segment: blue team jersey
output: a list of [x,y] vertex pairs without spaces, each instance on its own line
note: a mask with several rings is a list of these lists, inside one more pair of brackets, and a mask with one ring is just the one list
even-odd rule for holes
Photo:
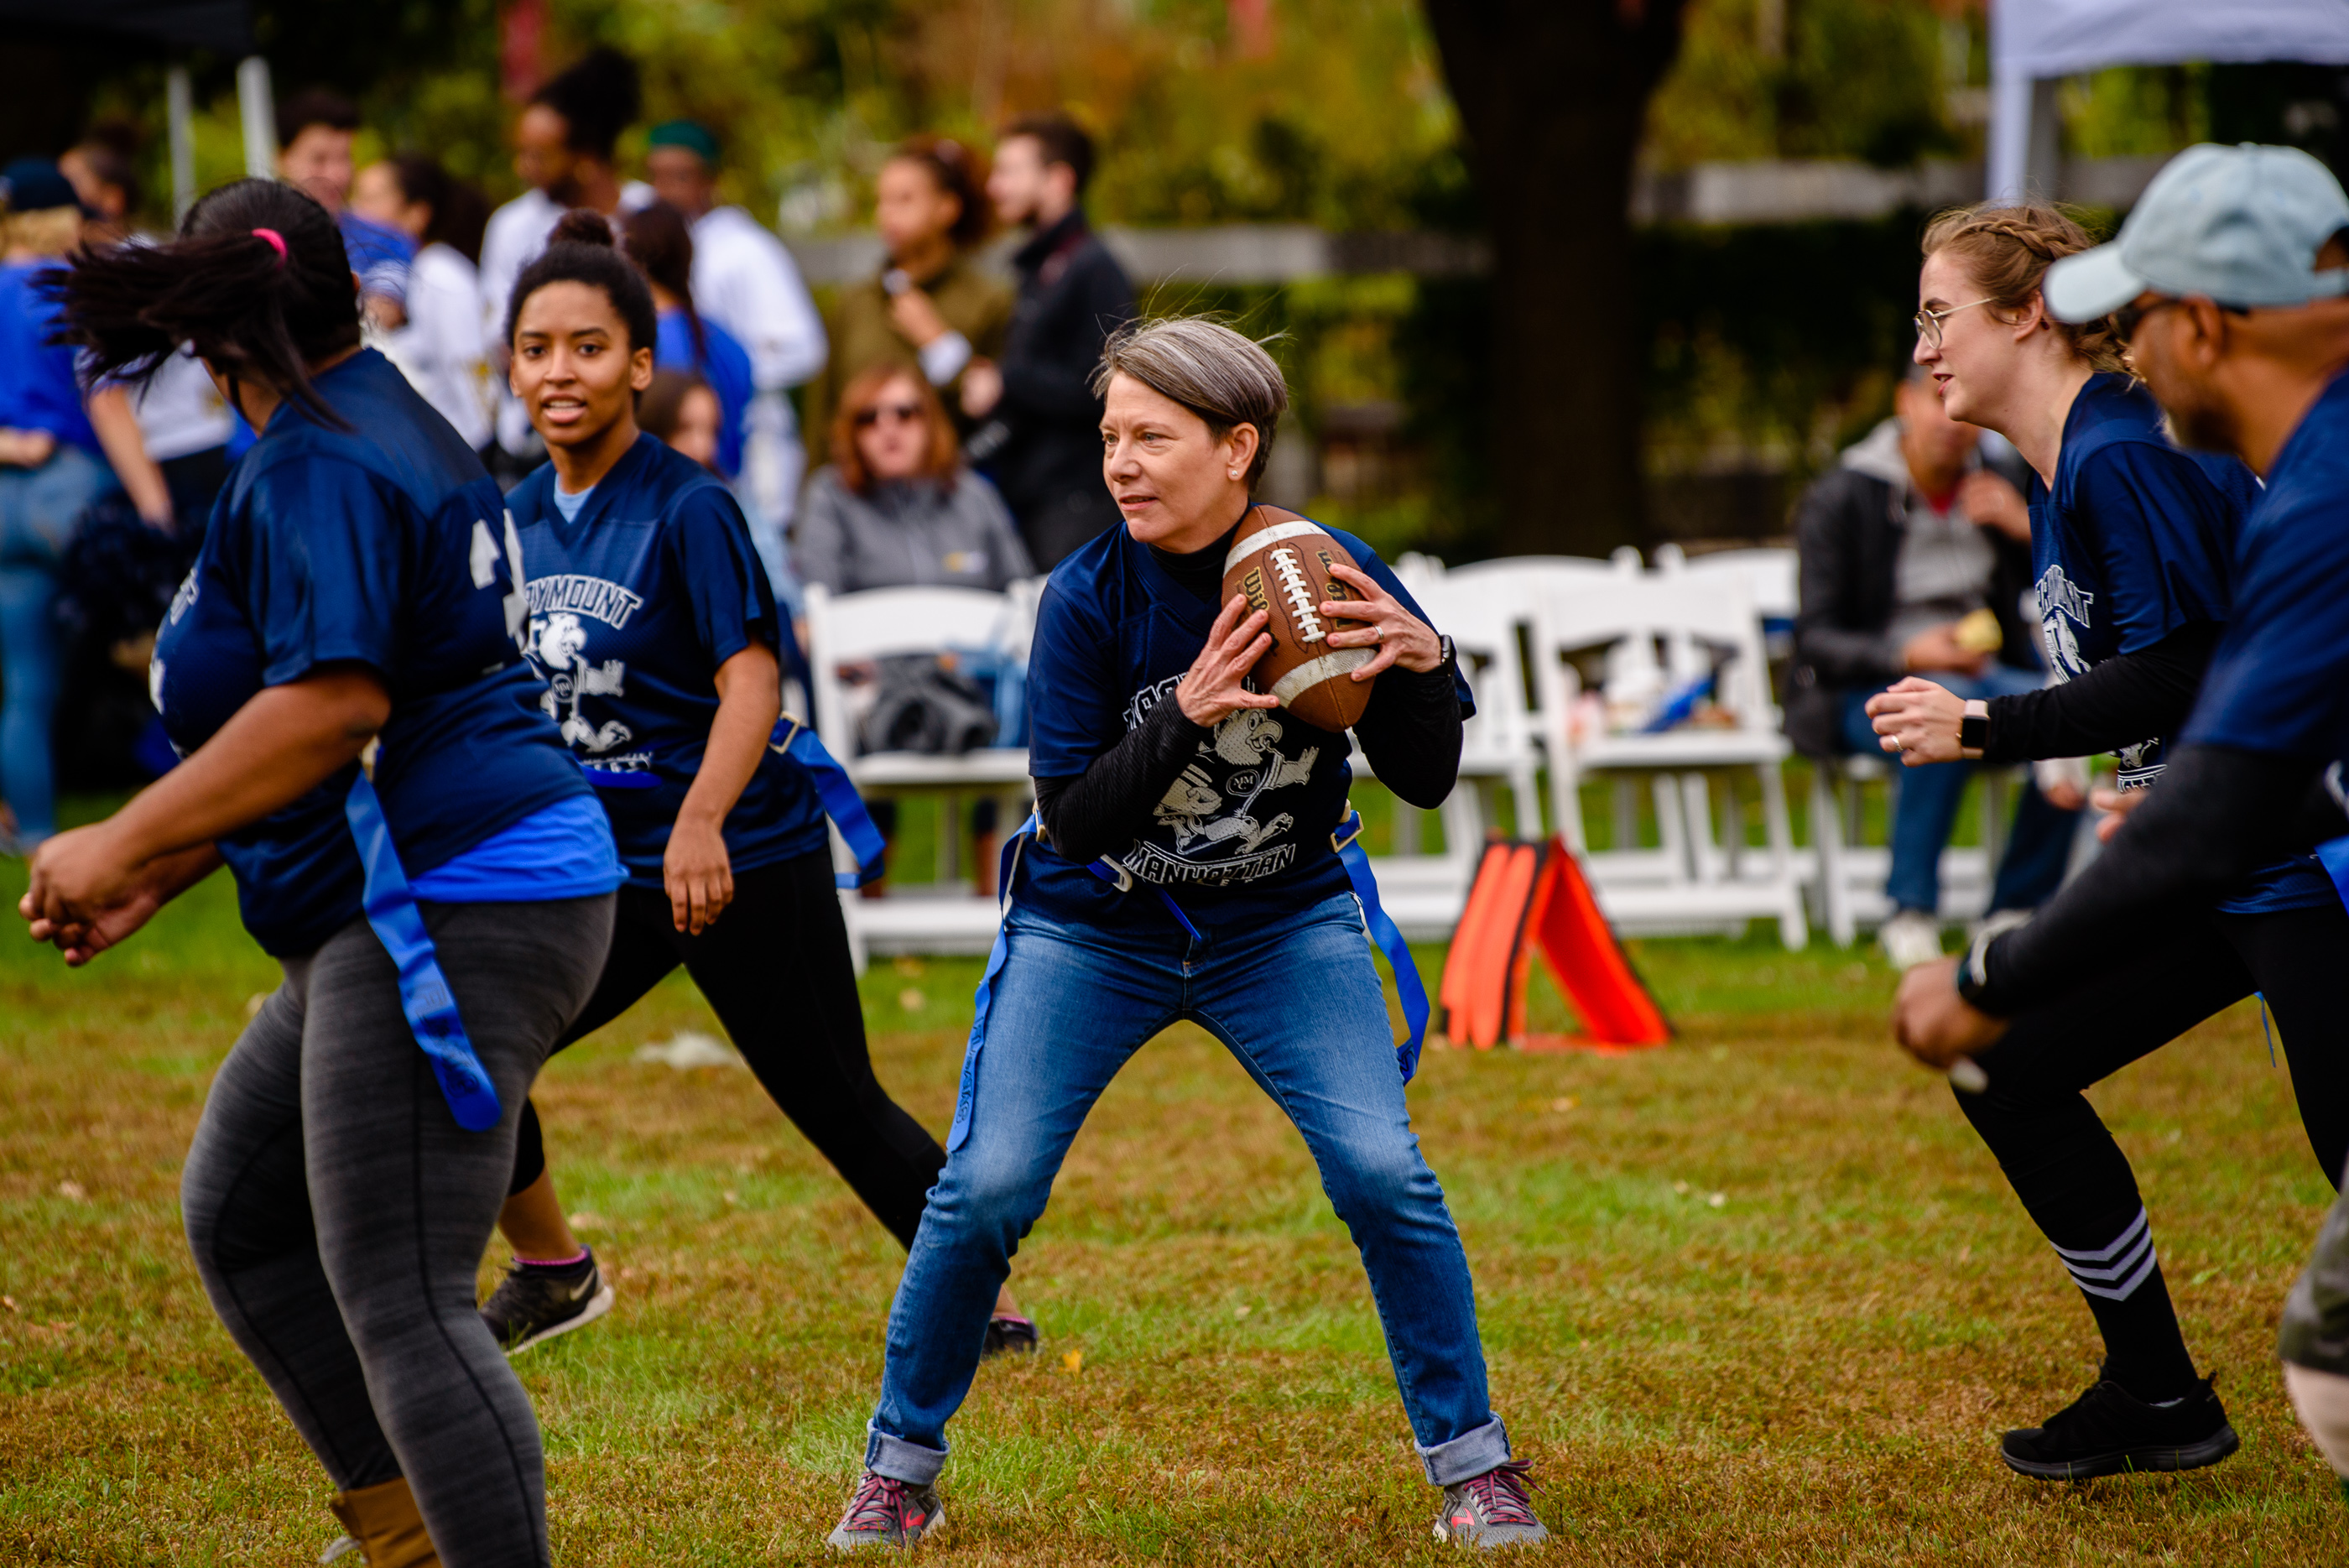
[[[1199,926],[1251,923],[1297,913],[1350,887],[1330,837],[1342,816],[1350,779],[1348,738],[1305,723],[1285,709],[1238,710],[1217,725],[1154,809],[1149,826],[1117,859],[1139,883],[1157,884]],[[1032,727],[1030,772],[1037,779],[1075,778],[1167,700],[1203,647],[1219,608],[1176,582],[1123,525],[1103,532],[1055,566],[1041,595],[1026,690]],[[1173,919],[1157,896],[1124,893],[1040,842],[1030,850],[1019,898],[1059,918],[1105,927]],[[1361,540],[1331,529],[1354,563],[1423,620],[1426,618],[1383,562]],[[1463,715],[1473,712],[1472,694],[1455,674]]]
[[696,356],[690,325],[682,308],[663,312],[658,318],[656,351],[656,366],[698,372],[710,385],[721,406],[717,465],[730,480],[740,473],[750,406],[755,395],[752,369],[747,352],[736,338],[705,317],[702,320],[706,354]]
[[[2067,416],[2053,488],[2033,480],[2031,507],[2036,604],[2057,679],[2073,680],[2106,658],[2140,652],[2196,621],[2228,624],[2231,610],[2234,553],[2244,518],[2260,496],[2250,470],[2232,459],[2182,452],[2168,439],[2158,402],[2127,375],[2100,372],[2085,384]],[[2313,858],[2302,857],[2262,868],[2217,907],[2233,913],[2310,907],[2334,897]],[[2170,736],[2151,736],[2116,752],[2122,789],[2147,787],[2160,774]]]
[[[520,534],[528,587],[530,660],[543,681],[537,698],[598,788],[633,885],[658,888],[670,830],[699,767],[719,706],[714,672],[754,639],[774,648],[792,634],[781,623],[739,505],[723,483],[647,433],[589,492],[571,522],[555,508],[553,466],[534,470],[506,499]],[[822,808],[805,770],[769,749],[723,826],[729,857],[737,872],[815,851],[828,839]]]
[[[509,569],[510,533],[500,495],[473,452],[380,354],[367,349],[316,379],[318,395],[353,428],[333,431],[289,402],[278,410],[218,498],[196,563],[176,596],[157,640],[150,684],[169,738],[182,755],[202,745],[257,692],[346,660],[369,667],[388,689],[392,711],[380,733],[375,783],[398,857],[411,877],[431,871],[519,822],[589,788],[538,707],[539,683],[520,655],[524,599]],[[306,953],[361,913],[362,869],[343,806],[357,765],[354,763],[280,811],[221,839],[219,848],[237,880],[245,926],[271,954]]]
[[382,297],[405,306],[409,275],[417,251],[416,242],[405,232],[366,219],[346,209],[337,215],[336,222],[352,270],[360,277],[363,290],[369,295]]
[[2239,544],[2236,614],[2214,657],[2183,736],[2188,742],[2331,762],[2349,760],[2349,374],[2333,379],[2282,448]]

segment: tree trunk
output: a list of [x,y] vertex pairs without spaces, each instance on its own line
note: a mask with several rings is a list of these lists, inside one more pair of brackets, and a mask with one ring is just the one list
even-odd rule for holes
[[1424,0],[1452,94],[1459,111],[1493,248],[1490,405],[1486,421],[1500,513],[1497,544],[1506,553],[1597,556],[1641,540],[1643,522],[1640,415],[1646,357],[1639,325],[1629,208],[1633,166],[1649,98],[1677,50],[1684,0]]

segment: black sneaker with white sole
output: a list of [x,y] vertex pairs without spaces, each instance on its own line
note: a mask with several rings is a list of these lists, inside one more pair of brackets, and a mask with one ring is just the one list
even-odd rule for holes
[[870,1547],[907,1551],[944,1525],[944,1510],[934,1486],[911,1483],[879,1475],[867,1469],[842,1518],[827,1539],[827,1545],[838,1552]]
[[509,1357],[554,1337],[586,1325],[610,1311],[615,1291],[602,1278],[592,1251],[575,1263],[554,1265],[516,1261],[480,1312]]
[[2075,1481],[2136,1471],[2178,1471],[2214,1465],[2236,1451],[2240,1442],[2209,1380],[2199,1380],[2184,1398],[2163,1405],[2147,1405],[2114,1381],[2100,1381],[2039,1427],[2008,1431],[2002,1440],[2002,1456],[2006,1465],[2022,1474],[2038,1479]]
[[1531,1509],[1526,1475],[1530,1467],[1526,1461],[1510,1461],[1492,1470],[1445,1488],[1443,1511],[1433,1527],[1434,1540],[1485,1549],[1538,1542],[1547,1539],[1547,1532]]

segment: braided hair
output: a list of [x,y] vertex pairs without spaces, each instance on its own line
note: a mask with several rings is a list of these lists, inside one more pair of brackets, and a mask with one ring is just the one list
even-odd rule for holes
[[[1985,202],[1943,211],[1930,223],[1920,242],[1923,256],[1950,252],[1961,261],[1995,311],[2012,315],[2026,311],[2040,294],[2045,273],[2057,259],[2092,248],[2097,243],[2071,214],[2059,207],[2038,203],[2002,204]],[[2108,316],[2085,324],[2061,323],[2050,316],[2047,323],[2063,337],[2075,354],[2099,371],[2124,370],[2123,348]]]
[[308,367],[360,345],[359,296],[340,232],[321,204],[291,185],[248,178],[222,186],[196,202],[170,243],[82,249],[39,285],[63,306],[56,340],[86,349],[85,378],[141,386],[185,342],[235,387],[243,380],[263,384],[332,429],[351,428],[316,393]]

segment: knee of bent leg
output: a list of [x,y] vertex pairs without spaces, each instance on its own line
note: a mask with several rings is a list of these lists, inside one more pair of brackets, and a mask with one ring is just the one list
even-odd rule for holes
[[1051,1168],[1020,1151],[973,1139],[951,1155],[930,1199],[930,1211],[946,1221],[1000,1233],[1009,1243],[1022,1236],[1042,1212],[1049,1196]]
[[299,1179],[298,1166],[292,1179],[274,1179],[267,1159],[250,1161],[240,1169],[228,1171],[205,1156],[201,1145],[191,1153],[181,1178],[183,1230],[199,1265],[223,1272],[236,1272],[315,1245],[315,1228],[305,1184]]
[[1351,1224],[1358,1219],[1394,1214],[1420,1206],[1440,1205],[1441,1189],[1408,1127],[1383,1129],[1375,1137],[1349,1140],[1321,1154],[1323,1186],[1340,1217]]

